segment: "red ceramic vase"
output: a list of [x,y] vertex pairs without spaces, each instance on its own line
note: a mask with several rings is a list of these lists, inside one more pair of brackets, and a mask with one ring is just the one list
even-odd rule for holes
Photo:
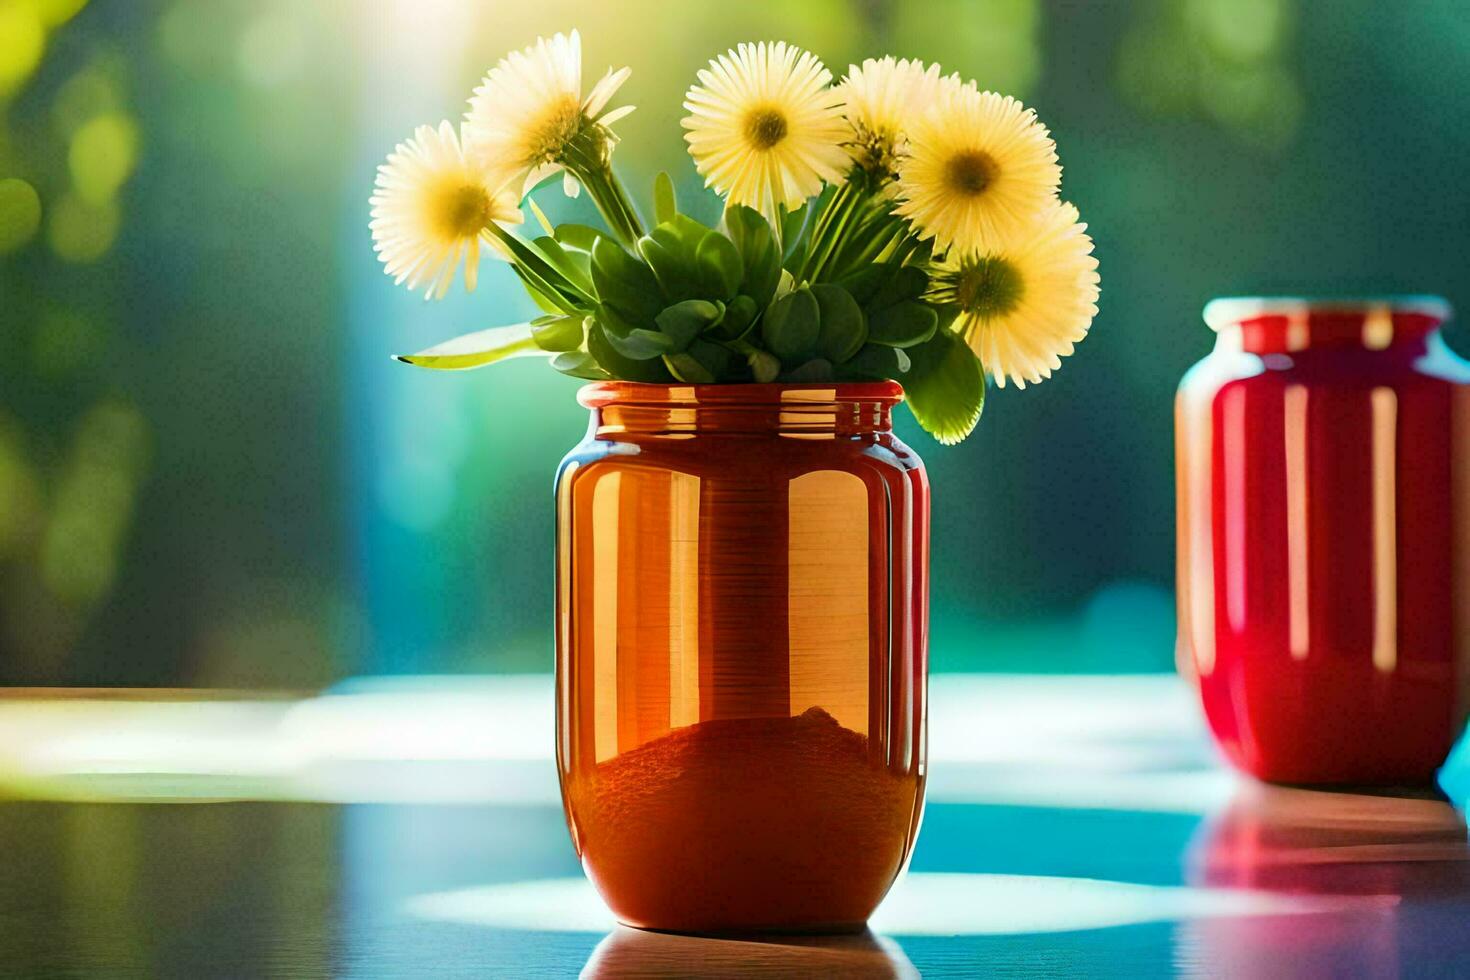
[[1430,781],[1462,729],[1470,686],[1470,366],[1446,348],[1437,330],[1449,311],[1443,300],[1427,298],[1379,301],[1216,300],[1204,312],[1218,336],[1215,349],[1184,377],[1177,398],[1179,664],[1195,678],[1212,733],[1235,766],[1266,780],[1307,784]]
[[899,873],[917,832],[924,787],[929,490],[921,462],[892,432],[890,415],[902,389],[888,384],[667,386],[608,382],[583,388],[580,401],[592,411],[587,438],[566,457],[558,477],[558,757],[563,798],[573,841],[590,878],[621,922],[681,932],[860,929]]

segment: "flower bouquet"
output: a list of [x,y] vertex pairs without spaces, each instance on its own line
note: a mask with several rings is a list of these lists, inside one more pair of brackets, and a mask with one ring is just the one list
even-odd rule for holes
[[[745,44],[714,59],[685,94],[683,126],[694,166],[725,203],[721,222],[711,228],[680,211],[671,177],[659,173],[653,185],[650,226],[612,167],[616,123],[632,106],[610,107],[630,69],[610,70],[584,97],[579,35],[573,30],[504,57],[472,95],[462,123],[420,127],[380,168],[371,204],[374,245],[389,275],[433,299],[444,296],[462,264],[466,289],[474,290],[482,248],[508,262],[544,315],[530,322],[481,330],[400,359],[430,369],[469,369],[521,355],[546,355],[554,369],[581,379],[690,384],[898,381],[919,424],[945,444],[964,439],[980,419],[987,373],[1000,386],[1046,379],[1085,334],[1096,312],[1098,281],[1092,243],[1074,207],[1058,200],[1061,171],[1049,132],[1018,102],[921,62],[887,57],[852,66],[838,85],[817,57],[782,42]],[[586,189],[607,227],[549,223],[534,194],[557,178],[568,196]],[[525,232],[522,205],[529,209],[541,234]]]
[[[712,61],[685,95],[687,142],[697,170],[725,201],[715,228],[681,211],[670,176],[654,179],[650,225],[612,168],[616,121],[630,109],[609,107],[629,71],[610,71],[584,97],[576,32],[506,56],[475,91],[461,126],[423,127],[387,159],[373,197],[372,235],[389,274],[434,298],[445,294],[461,265],[472,289],[483,246],[510,265],[544,316],[467,335],[402,359],[422,367],[463,370],[526,354],[547,355],[555,369],[592,382],[578,396],[593,416],[585,439],[564,458],[557,477],[557,758],[566,814],[584,867],[620,921],[638,926],[692,932],[860,929],[907,860],[922,809],[926,744],[929,488],[920,458],[893,433],[890,410],[904,398],[921,425],[944,443],[965,439],[980,418],[987,376],[1020,386],[1046,378],[1090,327],[1099,290],[1095,259],[1075,209],[1057,199],[1060,170],[1049,134],[1021,104],[919,62],[883,58],[852,67],[838,86],[815,56],[782,43],[744,44]],[[558,176],[565,194],[588,193],[604,227],[548,222],[534,195]],[[524,205],[542,234],[522,232]]]

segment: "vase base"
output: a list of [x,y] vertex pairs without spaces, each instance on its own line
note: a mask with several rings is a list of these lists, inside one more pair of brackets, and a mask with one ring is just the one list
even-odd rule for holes
[[629,921],[620,920],[620,924],[644,932],[659,934],[707,938],[756,940],[775,937],[788,938],[807,936],[853,936],[868,932],[867,922],[787,926],[762,926],[758,927],[740,926],[726,928],[717,926],[688,928],[645,925]]
[[1246,775],[1264,784],[1284,789],[1298,789],[1351,794],[1432,799],[1438,799],[1443,797],[1435,774],[1420,776],[1399,776],[1380,778],[1328,779],[1278,778],[1240,770]]

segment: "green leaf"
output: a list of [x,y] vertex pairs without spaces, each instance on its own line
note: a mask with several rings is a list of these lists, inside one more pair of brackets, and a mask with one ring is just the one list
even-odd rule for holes
[[752,349],[747,356],[747,362],[757,383],[770,383],[778,377],[780,370],[780,361],[773,355],[766,351],[756,349]]
[[567,352],[577,350],[582,346],[585,336],[585,317],[579,314],[572,315],[540,317],[530,323],[531,334],[536,343],[542,350],[550,352]]
[[646,360],[633,359],[622,354],[611,344],[604,322],[600,318],[589,328],[587,340],[589,353],[596,359],[599,366],[611,376],[618,379],[648,383],[667,383],[672,378],[660,358],[656,357]]
[[985,384],[979,360],[961,338],[949,329],[937,331],[929,342],[910,349],[912,367],[903,380],[909,406],[920,425],[942,443],[948,445],[957,443],[967,437],[979,421],[984,404]]
[[717,232],[710,232],[700,242],[696,250],[696,262],[702,291],[707,296],[722,300],[734,298],[741,283],[744,271],[742,258],[735,244],[724,235]]
[[683,382],[702,384],[715,383],[731,373],[731,358],[729,352],[724,348],[706,341],[695,341],[687,351],[664,356],[664,363],[674,377]]
[[528,286],[542,293],[545,298],[563,307],[563,312],[571,312],[569,304],[563,301],[563,297],[580,298],[574,285],[542,255],[540,251],[514,233],[492,226],[496,240],[511,254],[513,267]]
[[920,269],[912,265],[899,267],[875,294],[870,302],[865,305],[875,309],[885,308],[920,297],[927,287],[927,275]]
[[877,380],[900,380],[911,365],[910,360],[901,349],[871,344],[865,344],[859,352],[846,362],[838,366],[837,374],[840,380],[872,381]]
[[762,321],[762,336],[768,349],[785,363],[804,359],[813,351],[818,337],[820,312],[817,302],[809,289],[801,288],[788,294],[775,302],[766,313]]
[[725,346],[700,338],[690,344],[687,353],[697,359],[713,376],[716,381],[733,380],[739,364],[734,354]]
[[742,294],[734,297],[726,306],[725,314],[718,324],[718,335],[724,339],[733,341],[743,339],[754,323],[759,311],[756,301],[747,295]]
[[658,330],[640,327],[626,319],[605,304],[597,308],[595,319],[603,328],[607,343],[622,357],[640,361],[655,359],[678,348],[674,341]]
[[600,300],[636,322],[650,322],[663,306],[657,280],[648,266],[610,239],[600,237],[593,246],[591,268],[593,281]]
[[578,251],[569,251],[553,238],[543,236],[533,240],[532,245],[548,264],[564,277],[568,284],[573,287],[582,299],[588,302],[597,300],[590,272],[590,261],[586,253]]
[[780,254],[770,226],[764,217],[749,207],[737,205],[725,211],[726,233],[741,255],[743,274],[739,291],[753,298],[760,309],[767,307],[774,296],[781,274]]
[[909,301],[872,312],[868,318],[868,342],[893,347],[910,347],[927,341],[935,334],[938,318],[934,310],[922,302]]
[[810,289],[820,309],[820,324],[816,350],[826,360],[839,363],[852,357],[866,343],[867,331],[864,315],[854,298],[843,287],[832,284],[815,284]]
[[818,358],[807,361],[783,375],[783,381],[794,383],[814,383],[825,382],[833,380],[833,366],[828,360]]
[[655,222],[661,224],[673,220],[678,213],[677,206],[677,200],[673,183],[668,173],[661,171],[655,176],[654,184]]
[[[809,216],[813,211],[809,201],[794,211],[786,211],[784,206],[778,209],[779,222],[781,230],[780,241],[783,251],[782,260],[785,265],[799,258],[799,249]],[[831,192],[831,185],[818,198],[819,203],[825,201]]]
[[700,293],[697,277],[697,269],[692,255],[681,254],[682,245],[677,238],[666,236],[661,240],[646,235],[636,243],[637,250],[652,271],[657,283],[660,297],[667,302],[676,302],[697,297]]
[[606,335],[609,343],[623,356],[640,361],[652,360],[678,350],[678,346],[673,339],[661,332],[642,328],[635,328],[625,335],[619,335],[609,330]]
[[711,229],[688,215],[676,214],[671,220],[659,223],[650,233],[651,236],[670,247],[691,255],[705,236],[711,233]]
[[697,384],[709,384],[715,381],[715,375],[690,354],[684,352],[667,355],[663,359],[664,364],[672,375],[681,382]]
[[566,223],[555,226],[553,238],[565,247],[591,253],[597,241],[607,237],[602,231],[589,226],[572,223]]
[[[571,305],[563,299],[552,300],[532,282],[522,276],[523,287],[535,305],[547,315],[570,315],[567,311]],[[518,267],[515,271],[520,272]]]
[[551,360],[551,366],[556,370],[567,375],[588,380],[609,380],[612,376],[599,365],[589,352],[578,350],[559,354]]
[[656,322],[661,332],[670,338],[675,350],[681,350],[688,346],[700,333],[719,322],[725,312],[723,304],[699,299],[681,301],[666,308],[657,315]]
[[395,355],[395,359],[416,366],[439,370],[464,370],[480,367],[513,357],[544,354],[533,338],[531,323],[521,323],[483,330],[463,335],[417,353],[408,355]]
[[839,282],[863,308],[870,306],[879,289],[888,281],[892,271],[889,267],[881,264],[875,264],[866,266]]

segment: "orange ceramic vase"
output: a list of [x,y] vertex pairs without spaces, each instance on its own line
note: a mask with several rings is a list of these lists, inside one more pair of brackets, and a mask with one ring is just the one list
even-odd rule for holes
[[664,386],[614,382],[589,385],[579,397],[592,413],[587,437],[565,459],[558,475],[557,662],[559,775],[571,836],[589,876],[620,921],[639,927],[690,932],[851,930],[861,928],[906,862],[919,824],[925,776],[929,491],[921,460],[891,432],[891,410],[903,397],[897,384]]

